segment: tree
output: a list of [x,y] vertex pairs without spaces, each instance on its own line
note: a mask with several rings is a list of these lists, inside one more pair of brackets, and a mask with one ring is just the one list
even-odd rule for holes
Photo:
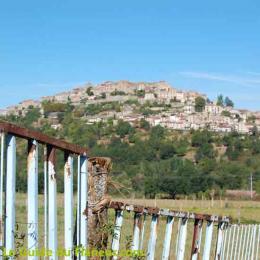
[[195,100],[195,111],[198,112],[203,112],[205,108],[206,102],[204,98],[202,97],[197,97]]
[[86,92],[88,95],[89,96],[93,96],[94,95],[93,90],[92,92],[93,87],[88,87],[86,91]]
[[226,97],[225,100],[225,106],[230,107],[234,107],[234,102],[228,97]]
[[231,117],[231,113],[229,111],[225,110],[224,109],[221,113],[221,115],[227,117]]
[[66,104],[65,111],[67,113],[71,113],[73,111],[74,107],[72,104],[71,98],[69,96]]
[[252,153],[255,154],[260,154],[260,141],[259,140],[255,140],[252,145]]
[[104,99],[106,99],[106,93],[104,92],[101,93],[101,98]]
[[41,116],[40,109],[36,107],[37,108],[32,107],[34,108],[30,108],[23,119],[24,123],[25,126],[27,127],[31,127],[33,123],[38,121],[38,120]]
[[208,143],[204,143],[203,145],[199,147],[195,156],[196,162],[201,161],[199,160],[207,158],[212,159],[216,156],[216,152],[215,152],[212,144]]
[[150,137],[151,139],[155,138],[162,139],[165,137],[165,128],[161,127],[163,126],[158,125],[153,127],[152,127],[151,131],[151,135]]
[[149,130],[150,129],[150,125],[149,122],[142,118],[140,121],[140,127],[145,130]]
[[257,126],[253,126],[253,128],[251,130],[252,135],[254,136],[258,136],[259,132]]
[[164,160],[165,159],[172,158],[176,152],[175,148],[172,144],[168,143],[163,143],[160,148],[160,158]]
[[218,94],[217,101],[217,105],[220,106],[224,106],[224,98],[222,94],[220,94],[219,96]]
[[211,143],[213,138],[212,139],[212,135],[211,132],[210,132],[206,130],[202,130],[204,131],[195,131],[193,135],[192,136],[192,142],[191,142],[193,147],[199,147],[207,143]]
[[109,94],[112,96],[119,96],[117,95],[122,96],[126,95],[127,94],[123,91],[122,91],[115,89],[114,91]]
[[125,137],[125,135],[129,134],[134,132],[134,129],[129,123],[122,120],[121,119],[118,123],[116,130],[116,132],[121,138]]

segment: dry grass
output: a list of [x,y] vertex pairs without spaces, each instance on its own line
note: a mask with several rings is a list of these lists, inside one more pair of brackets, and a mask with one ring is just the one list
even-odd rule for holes
[[[236,220],[239,219],[244,223],[253,223],[257,222],[260,223],[260,202],[244,201],[213,201],[215,202],[207,201],[185,200],[153,200],[133,199],[129,200],[116,198],[115,200],[119,200],[134,204],[138,204],[148,206],[156,206],[162,208],[166,208],[184,211],[203,213],[222,215],[230,216]],[[16,219],[19,224],[19,228],[20,232],[26,232],[26,214],[27,210],[26,201],[26,194],[17,194],[16,205]],[[58,241],[59,247],[63,247],[64,243],[64,226],[63,215],[64,209],[63,194],[57,194],[57,201],[58,223]],[[124,212],[124,222],[122,230],[121,248],[125,249],[128,241],[133,232],[133,213]],[[162,250],[165,228],[165,218],[160,218],[159,224],[157,230],[157,234],[156,259],[160,259]],[[43,215],[44,213],[43,196],[39,194],[39,219],[40,247],[43,247],[43,225],[44,219]],[[188,225],[188,236],[187,241],[185,259],[190,259],[190,252],[193,229],[193,224],[191,221]],[[178,225],[178,220],[175,220],[173,231],[171,250],[171,259],[175,259],[176,240]],[[149,235],[150,218],[147,218],[146,227],[144,249],[148,248],[147,247]],[[109,210],[109,222],[114,223],[114,214],[113,210]],[[213,245],[216,243],[216,227],[215,225]],[[205,235],[205,230],[204,228],[203,233],[202,241],[204,241]],[[200,251],[203,252],[203,245]],[[214,255],[213,248],[212,250],[212,256]]]

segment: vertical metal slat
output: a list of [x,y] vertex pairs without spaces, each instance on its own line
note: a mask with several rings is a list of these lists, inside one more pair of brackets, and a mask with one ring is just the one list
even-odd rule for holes
[[221,260],[225,259],[226,246],[227,242],[227,238],[229,231],[228,224],[224,230],[224,234],[223,247],[221,254]]
[[234,250],[235,238],[237,227],[237,225],[233,225],[233,233],[231,247],[230,259],[233,259]]
[[194,225],[193,236],[192,244],[191,257],[192,260],[197,260],[199,256],[200,248],[201,239],[202,231],[202,227],[203,223],[202,220],[198,219],[195,219]]
[[144,214],[143,217],[143,222],[141,234],[141,238],[140,243],[139,250],[143,250],[144,236],[146,225],[146,214]]
[[240,233],[240,237],[238,249],[237,256],[239,260],[241,252],[241,251],[244,239],[244,225],[241,226],[240,224],[239,228],[241,232]]
[[47,146],[48,152],[47,150],[48,163],[48,208],[48,249],[51,250],[52,254],[49,259],[51,260],[58,259],[57,254],[57,201],[57,189],[56,176],[55,165],[56,149],[51,146]]
[[259,253],[260,243],[260,225],[258,225],[258,232],[257,241],[256,246],[257,244],[256,255],[256,259],[255,257],[256,260],[260,258],[258,258]]
[[227,239],[227,244],[226,257],[229,258],[229,252],[230,254],[229,250],[230,252],[230,246],[232,234],[233,226],[229,226],[229,234],[227,238],[228,240]]
[[8,253],[9,250],[14,250],[14,246],[15,226],[15,197],[16,189],[15,191],[16,181],[16,141],[15,137],[11,135],[7,135],[7,144],[6,142],[7,149],[7,153],[6,176],[6,209],[5,232],[5,247]]
[[140,240],[140,236],[141,232],[142,224],[141,216],[143,216],[139,213],[135,213],[134,218],[134,224],[133,241],[132,250],[139,250]]
[[238,248],[241,236],[241,229],[240,225],[237,225],[237,231],[235,243],[234,254],[234,259],[237,259]]
[[166,260],[169,259],[170,253],[170,249],[172,233],[172,230],[174,222],[174,218],[170,216],[168,216],[167,219],[165,234],[164,242],[163,247],[162,260]]
[[208,221],[207,224],[206,229],[205,242],[203,256],[203,260],[208,260],[210,259],[210,255],[212,240],[214,224],[213,221]]
[[[4,190],[3,191],[4,187],[4,163],[5,155],[4,157],[5,149],[5,133],[1,133],[1,138],[0,161],[1,159],[0,164],[0,247],[4,246],[3,243],[3,212]],[[0,256],[2,253],[2,249],[0,252]]]
[[244,225],[244,233],[242,246],[241,251],[241,259],[243,259],[245,250],[246,241],[248,233],[248,225]]
[[[88,234],[87,225],[87,217],[85,214],[87,206],[88,194],[88,182],[87,163],[87,157],[82,155],[80,157],[80,173],[81,179],[80,198],[80,243],[84,250],[85,249],[86,249],[88,245],[87,236],[88,238],[87,232]],[[81,256],[81,260],[88,258],[85,256]]]
[[252,234],[252,225],[249,225],[249,232],[246,245],[245,259],[248,259],[249,255],[249,251],[251,238]]
[[155,256],[155,251],[157,236],[157,228],[158,216],[156,215],[152,215],[151,225],[150,230],[150,235],[148,244],[147,259],[148,260],[153,260]]
[[221,222],[218,224],[218,228],[217,243],[215,256],[215,260],[219,260],[221,257],[222,252],[223,248],[224,233],[225,223]]
[[64,219],[65,247],[66,251],[70,251],[70,256],[65,256],[66,260],[72,259],[73,255],[72,253],[73,247],[73,159],[69,154],[65,153],[64,158],[65,163],[64,168]]
[[[44,248],[48,249],[48,161],[47,156],[48,158],[47,152],[47,148],[48,147],[44,146]],[[46,259],[46,256],[44,256],[44,259]]]
[[255,246],[256,239],[257,225],[254,225],[253,235],[252,244],[251,256],[251,260],[254,260]]
[[[120,245],[120,241],[121,229],[123,222],[123,211],[121,210],[116,210],[115,225],[114,232],[112,240],[112,251],[116,254],[118,254]],[[111,259],[115,260],[118,259],[118,256],[116,255]]]
[[179,232],[178,243],[177,258],[175,259],[179,260],[183,260],[184,259],[185,251],[186,242],[187,232],[187,225],[188,221],[187,218],[182,218],[181,220]]
[[80,247],[81,244],[80,239],[80,233],[81,225],[80,227],[81,221],[80,222],[81,218],[81,171],[80,167],[81,168],[80,164],[81,158],[82,157],[78,156],[77,173],[77,212],[76,217],[77,215],[76,224],[76,232],[77,244],[76,242],[77,247]]
[[178,221],[177,234],[176,240],[175,251],[175,256],[177,259],[178,249],[179,244],[178,246],[179,241],[180,229],[182,220],[180,217]]
[[249,260],[251,255],[252,249],[252,244],[254,229],[254,225],[251,226],[251,231],[249,239],[249,246],[247,250],[247,259]]
[[[28,213],[27,218],[28,228],[27,233],[28,231],[28,250],[38,250],[38,143],[34,140],[28,140],[28,147],[27,170],[27,190],[28,188],[27,195],[27,203]],[[28,259],[34,260],[39,258],[36,256],[28,256]]]

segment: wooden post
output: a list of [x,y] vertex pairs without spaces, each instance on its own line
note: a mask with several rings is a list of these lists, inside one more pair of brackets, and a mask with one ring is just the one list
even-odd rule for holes
[[89,183],[89,188],[88,207],[86,212],[88,216],[88,224],[89,248],[100,250],[104,250],[107,246],[108,236],[105,231],[105,225],[107,224],[108,216],[107,211],[107,207],[110,202],[108,195],[107,197],[108,179],[108,174],[111,168],[111,159],[103,157],[94,157],[88,159]]

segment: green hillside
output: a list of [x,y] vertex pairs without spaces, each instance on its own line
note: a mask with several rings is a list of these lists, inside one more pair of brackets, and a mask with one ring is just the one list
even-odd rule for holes
[[[206,130],[196,131],[179,132],[163,128],[159,126],[151,127],[147,121],[143,119],[132,126],[127,122],[111,119],[104,123],[87,124],[85,120],[81,119],[77,108],[69,104],[62,107],[62,112],[58,117],[60,127],[56,130],[52,128],[49,117],[45,114],[45,119],[41,115],[39,109],[33,107],[23,116],[8,116],[1,119],[27,127],[36,129],[50,135],[90,148],[90,156],[107,156],[112,158],[113,168],[111,175],[111,194],[131,194],[136,197],[154,198],[155,196],[172,197],[184,195],[209,196],[223,196],[225,189],[249,189],[249,176],[253,173],[253,188],[260,194],[260,144],[259,133],[255,130],[252,135],[240,135],[236,132],[225,134],[213,133]],[[26,162],[25,158],[26,144],[18,141],[18,158],[24,158],[23,162],[18,165],[18,174],[17,189],[20,193],[26,191]],[[62,159],[58,165],[58,190],[63,191]],[[43,184],[41,180],[39,186],[41,192]],[[54,107],[57,111],[61,108]],[[40,163],[40,169],[44,168]],[[62,158],[61,153],[57,155]]]

